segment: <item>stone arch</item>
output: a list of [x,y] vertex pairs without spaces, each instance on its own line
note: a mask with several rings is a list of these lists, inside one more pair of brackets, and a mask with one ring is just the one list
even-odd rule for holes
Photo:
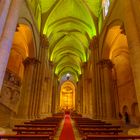
[[[25,66],[23,63],[27,58],[35,56],[34,53],[34,48],[32,34],[32,30],[27,26],[29,25],[22,24],[18,24],[13,38],[13,42],[8,62],[7,67],[5,74],[4,80],[1,93],[2,93],[2,102],[6,107],[15,112],[17,112],[19,103],[20,101],[21,91],[22,93],[21,87],[23,84],[24,79],[25,75]],[[11,97],[9,98],[5,96],[5,89],[9,89],[8,92]]]
[[[30,57],[36,57],[37,55],[37,46],[38,48],[37,43],[37,39],[35,33],[35,31],[33,30],[35,30],[30,20],[25,17],[19,17],[18,22],[18,24],[23,24],[28,26],[32,32],[33,45],[32,49],[29,48]],[[32,52],[34,53],[31,53]]]
[[[116,85],[114,85],[115,88],[113,92],[117,95],[119,103],[119,109],[121,109],[125,103],[127,106],[131,101],[131,103],[135,101],[136,99],[134,82],[133,77],[132,70],[130,62],[130,58],[128,46],[127,38],[125,34],[124,28],[124,24],[122,20],[121,19],[117,19],[110,22],[109,22],[106,29],[106,33],[104,36],[103,47],[101,51],[101,58],[104,59],[110,59],[114,65],[113,70],[114,68],[115,74],[112,74],[113,79],[117,80],[114,82],[116,83],[112,82]],[[130,101],[129,97],[130,98],[131,96],[132,100]],[[130,109],[130,106],[129,107]]]
[[[29,57],[33,58],[35,56],[34,51],[34,46],[33,42],[32,31],[28,26],[29,25],[22,24],[18,24],[17,30],[14,35],[12,47],[8,63],[7,69],[11,70],[13,72],[19,76],[21,78],[24,76],[19,75],[24,72],[24,68],[23,63],[24,60]],[[18,73],[18,70],[17,69],[19,69],[21,68],[21,71],[20,69]],[[16,69],[14,68],[18,68]]]
[[101,51],[100,52],[101,58],[108,59],[109,57],[110,49],[112,48],[108,48],[106,47],[110,47],[106,45],[107,34],[108,35],[109,34],[109,30],[115,27],[118,27],[118,29],[120,28],[120,30],[119,29],[118,31],[118,36],[121,32],[121,28],[123,28],[123,21],[122,20],[118,18],[119,19],[115,19],[107,24],[103,38],[103,40],[101,44]]

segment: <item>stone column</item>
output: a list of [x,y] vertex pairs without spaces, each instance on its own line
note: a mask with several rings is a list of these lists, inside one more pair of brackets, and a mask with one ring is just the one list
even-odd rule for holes
[[[93,73],[92,80],[92,86],[91,84],[92,88],[92,102],[93,106],[92,111],[93,116],[92,116],[95,120],[97,116],[97,97],[96,99],[97,94],[97,90],[96,83],[95,84],[96,80],[95,70],[96,72],[95,67],[96,69],[95,64],[95,59],[92,59],[92,69]],[[93,51],[92,54],[94,54]],[[94,58],[94,57],[93,56],[93,58]]]
[[82,79],[81,74],[79,77],[79,81],[77,83],[75,95],[75,110],[79,113],[83,113],[81,112],[82,106],[82,87],[81,83]]
[[91,72],[90,65],[91,67],[90,61],[91,63],[90,58],[89,60],[84,66],[84,86],[85,94],[86,108],[86,116],[90,116],[91,118],[91,111],[92,107],[91,102],[92,97],[91,92],[92,92],[91,89],[91,76],[92,78]]
[[98,119],[100,118],[100,108],[101,110],[100,103],[100,98],[101,100],[100,93],[100,78],[99,80],[100,75],[99,70],[99,65],[98,67],[97,63],[99,60],[99,56],[98,41],[97,37],[94,37],[91,41],[90,46],[92,59],[91,64],[92,62],[92,69],[93,73],[92,80],[92,85],[93,89],[92,87],[93,93],[92,92],[93,112],[93,118]]
[[93,93],[92,88],[93,90],[92,85],[92,79],[88,79],[88,96],[87,94],[88,98],[88,114],[92,119],[93,115]]
[[136,91],[137,100],[139,108],[140,111],[140,13],[140,7],[139,9],[140,1],[138,0],[134,0],[136,1],[130,0],[125,0],[123,1],[122,1],[124,12],[123,17],[124,21],[124,25],[125,33],[127,37],[129,50],[130,54],[130,58],[131,62],[132,70],[134,78],[135,87]]
[[97,117],[97,109],[98,107],[96,106],[100,105],[96,103],[98,102],[97,98],[99,94],[98,90],[98,86],[96,86],[100,83],[97,83],[98,79],[97,80],[98,76],[97,74],[98,68],[98,67],[96,63],[97,63],[98,59],[98,42],[97,37],[95,37],[91,40],[90,45],[90,52],[91,50],[90,62],[92,69],[91,77],[89,78],[91,78],[90,81],[90,90],[91,94],[90,97],[91,103],[90,112],[92,116],[92,118],[96,119]]
[[81,80],[82,88],[82,113],[84,116],[85,112],[85,92],[83,84],[84,86],[84,77],[82,73],[82,79],[81,77],[82,81]]
[[56,100],[57,96],[56,85],[57,84],[56,75],[54,75],[53,83],[52,94],[52,113],[56,113],[54,112],[58,109],[56,107],[57,101],[56,103],[57,99]]
[[50,89],[50,84],[51,76],[47,75],[47,84],[46,82],[47,86],[46,84],[47,91],[46,100],[45,98],[46,102],[46,108],[45,106],[47,114],[49,114],[49,110],[51,109],[49,109],[50,107],[49,103],[50,105],[49,98],[50,96],[49,89],[50,91],[49,87]]
[[5,23],[5,27],[3,31],[3,33],[0,39],[0,92],[1,90],[3,81],[5,72],[6,70],[7,65],[11,49],[12,45],[13,37],[16,29],[18,17],[19,15],[19,11],[21,6],[22,0],[13,0],[10,6],[9,12],[7,18],[7,19]]
[[24,69],[25,67],[24,73],[23,86],[22,84],[21,97],[19,107],[19,109],[17,115],[18,118],[22,118],[26,119],[24,118],[28,119],[29,117],[29,106],[31,95],[31,88],[32,84],[33,72],[35,61],[35,59],[33,58],[29,58],[29,57],[25,59],[23,63],[24,63]]
[[37,69],[39,64],[40,66],[40,64],[39,60],[35,58],[31,58],[33,65],[34,63],[33,70],[33,74],[32,81],[30,89],[31,90],[30,93],[30,99],[28,109],[28,115],[30,119],[32,119],[36,118],[35,115],[34,111],[35,112],[36,97],[35,91],[36,89],[36,83]]
[[44,116],[46,114],[47,117],[49,114],[50,106],[49,108],[50,100],[49,102],[50,98],[49,100],[50,96],[50,83],[52,75],[51,75],[50,71],[49,60],[47,56],[48,52],[47,54],[48,50],[48,46],[46,49],[47,49],[46,52],[45,67],[45,74],[44,72],[45,77],[43,78],[45,78],[43,84],[43,92],[42,90],[43,94],[42,101],[41,100],[43,107],[40,106],[40,108],[44,113],[43,112]]
[[79,110],[78,110],[81,115],[83,112],[83,92],[82,79],[82,75],[80,75],[78,85],[77,89],[78,88],[79,89],[77,93],[78,95],[79,93],[79,98],[78,102]]
[[105,81],[104,77],[105,79],[104,74],[104,70],[102,69],[103,68],[98,65],[99,66],[100,74],[100,80],[101,94],[100,98],[101,102],[101,107],[102,105],[101,110],[100,118],[102,119],[106,119],[106,112],[107,114],[106,107],[106,102],[105,98],[106,100],[105,86],[104,81]]
[[83,115],[86,116],[88,111],[87,112],[88,108],[87,102],[88,98],[87,95],[88,97],[87,92],[87,64],[85,64],[87,63],[83,64],[83,76],[82,74],[83,78],[82,76],[83,82]]
[[52,94],[53,90],[53,86],[54,74],[54,67],[52,62],[49,63],[49,67],[50,75],[49,73],[50,77],[49,85],[47,86],[49,86],[48,89],[49,87],[48,95],[49,93],[48,97],[49,95],[48,100],[48,111],[50,112],[48,112],[51,116],[52,112],[52,100],[53,92]]
[[[97,67],[96,65],[96,75],[97,73],[96,80],[96,87],[97,93],[96,91],[97,96],[96,94],[97,106],[97,111],[96,109],[97,113],[97,119],[102,119],[102,113],[103,109],[102,100],[102,91],[101,82],[102,84],[101,77],[101,73],[102,73],[99,66],[98,66],[96,62]],[[99,57],[98,54],[99,56],[98,51],[99,51],[97,47],[96,57],[96,61],[100,60],[99,59]]]
[[35,118],[40,118],[40,113],[39,115],[40,111],[40,102],[42,94],[41,90],[42,88],[42,84],[45,79],[44,78],[44,62],[43,58],[45,58],[44,51],[44,49],[41,43],[39,50],[38,58],[40,63],[41,64],[37,65],[36,74],[35,85],[34,98],[34,102],[33,106],[34,114]]
[[113,94],[112,91],[112,70],[113,66],[112,62],[108,59],[102,59],[104,60],[100,60],[99,63],[101,66],[103,70],[104,78],[104,89],[106,104],[106,119],[112,119],[113,115],[113,111],[116,111],[112,109],[113,103],[112,101],[114,101],[112,97],[113,97],[112,94]]
[[38,103],[36,105],[36,115],[37,113],[39,118],[42,117],[40,118],[46,117],[47,114],[46,114],[45,110],[46,106],[44,106],[46,101],[46,98],[44,97],[48,96],[45,94],[48,94],[45,86],[48,86],[46,85],[47,83],[46,75],[48,72],[48,67],[47,69],[48,65],[47,67],[48,61],[48,48],[49,46],[47,37],[44,35],[42,35],[41,38],[40,50],[41,50],[39,59],[40,59],[41,62],[38,73],[39,74],[38,81],[39,79],[38,86],[38,96],[37,101]]
[[81,93],[80,91],[80,111],[82,115],[83,112],[83,87],[81,83],[80,89]]
[[75,100],[75,109],[77,112],[78,108],[78,99],[79,101],[78,96],[79,91],[78,87],[78,83],[77,81],[75,88],[75,97],[73,93],[73,96]]
[[11,2],[11,0],[1,0],[0,3],[0,37],[1,37],[4,27],[8,13]]
[[58,79],[57,75],[54,75],[53,83],[52,96],[52,113],[56,113],[59,107],[58,100],[59,100],[58,97]]
[[59,107],[60,95],[60,93],[58,93],[58,77],[56,75],[54,79],[55,79],[54,88],[55,86],[55,95],[56,93],[55,100],[55,109],[54,113],[57,113],[59,110],[60,105]]

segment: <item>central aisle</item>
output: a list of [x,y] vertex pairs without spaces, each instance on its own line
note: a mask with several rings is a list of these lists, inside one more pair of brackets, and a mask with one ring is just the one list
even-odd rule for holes
[[75,140],[74,134],[71,122],[70,117],[70,115],[66,114],[65,117],[64,124],[61,134],[59,138],[59,140]]

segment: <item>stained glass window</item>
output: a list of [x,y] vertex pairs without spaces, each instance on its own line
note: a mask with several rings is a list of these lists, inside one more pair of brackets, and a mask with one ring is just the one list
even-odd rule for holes
[[110,0],[104,0],[102,1],[103,13],[103,17],[105,18],[108,13],[108,11],[110,4]]

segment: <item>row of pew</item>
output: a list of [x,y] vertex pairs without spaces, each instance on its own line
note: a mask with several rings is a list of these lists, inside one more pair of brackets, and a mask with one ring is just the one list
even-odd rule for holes
[[128,139],[126,140],[130,139],[132,140],[136,139],[140,139],[140,135],[138,136],[131,136],[123,133],[123,130],[121,126],[119,125],[114,125],[101,120],[94,120],[89,118],[85,118],[79,115],[79,114],[74,113],[71,117],[74,119],[76,128],[77,128],[81,136],[82,140],[94,140],[98,139],[103,140],[105,139],[110,140],[121,140],[119,139],[124,140]]
[[9,140],[36,140],[34,139],[39,140],[53,140],[56,133],[64,116],[63,114],[55,114],[51,117],[48,117],[44,119],[38,119],[24,122],[24,124],[19,124],[15,125],[13,129],[12,130],[17,134],[10,134],[0,135],[0,138],[7,138]]

